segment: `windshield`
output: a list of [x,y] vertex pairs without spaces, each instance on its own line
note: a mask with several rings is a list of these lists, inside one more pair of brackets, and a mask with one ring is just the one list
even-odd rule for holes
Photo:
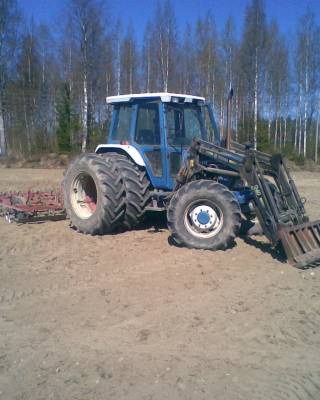
[[167,132],[168,140],[168,144],[176,146],[189,146],[191,142],[194,137],[203,137],[202,133],[202,129],[201,112],[200,108],[195,106],[177,105],[167,105],[166,112]]

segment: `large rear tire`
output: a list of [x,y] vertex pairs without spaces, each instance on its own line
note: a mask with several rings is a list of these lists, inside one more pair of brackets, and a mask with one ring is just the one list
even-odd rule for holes
[[218,183],[208,180],[201,180],[187,183],[175,193],[171,199],[167,212],[168,226],[172,234],[172,237],[176,244],[192,248],[216,250],[225,249],[232,244],[240,227],[241,219],[241,213],[239,204],[233,194],[224,186]]
[[121,176],[124,185],[125,195],[125,199],[126,207],[125,205],[124,227],[129,230],[135,228],[142,222],[145,212],[145,207],[149,199],[149,191],[150,183],[145,170],[140,168],[130,159],[124,155],[116,153],[108,153],[104,156],[108,158],[112,157],[118,171]]
[[81,232],[94,235],[113,232],[123,223],[125,212],[125,195],[124,186],[116,164],[112,158],[106,158],[94,153],[80,155],[71,163],[66,171],[63,184],[64,196],[64,202],[67,214],[71,221],[71,225]]

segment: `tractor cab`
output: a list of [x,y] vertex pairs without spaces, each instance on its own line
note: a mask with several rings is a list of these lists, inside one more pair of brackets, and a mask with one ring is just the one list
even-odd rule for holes
[[195,137],[220,145],[220,134],[214,119],[213,113],[210,105],[206,103],[204,98],[195,96],[166,93],[154,93],[150,94],[136,94],[107,97],[107,103],[113,105],[113,115],[109,133],[107,145],[99,145],[96,151],[98,153],[112,151],[117,147],[117,151],[130,156],[135,163],[146,168],[149,179],[154,187],[169,190],[173,190],[176,175],[180,169],[187,151]]

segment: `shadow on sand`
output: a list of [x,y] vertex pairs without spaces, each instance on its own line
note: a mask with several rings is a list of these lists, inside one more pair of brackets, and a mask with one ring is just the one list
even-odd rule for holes
[[264,253],[271,254],[272,258],[282,263],[286,263],[287,262],[287,258],[281,244],[277,245],[276,247],[272,247],[271,243],[262,242],[253,238],[254,237],[243,235],[245,236],[241,236],[245,243],[251,246],[255,247]]

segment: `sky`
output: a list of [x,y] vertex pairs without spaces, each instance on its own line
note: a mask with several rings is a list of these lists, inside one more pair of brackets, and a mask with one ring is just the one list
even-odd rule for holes
[[[199,16],[204,15],[207,10],[211,10],[219,30],[223,27],[225,21],[230,14],[234,17],[239,33],[241,32],[247,1],[248,0],[173,0],[172,4],[175,10],[179,28],[180,26],[182,30],[186,22],[194,23]],[[320,23],[320,0],[265,0],[265,5],[268,18],[275,17],[279,24],[281,30],[286,36],[291,37],[295,30],[298,19],[306,10],[308,6],[315,12],[319,25]],[[119,17],[123,20],[125,25],[131,20],[135,29],[138,39],[142,40],[144,29],[147,21],[153,15],[158,0],[105,0],[113,18],[116,19]],[[65,8],[66,0],[18,0],[18,1],[26,16],[34,18],[35,22],[45,22],[55,27],[59,26],[58,22]]]

